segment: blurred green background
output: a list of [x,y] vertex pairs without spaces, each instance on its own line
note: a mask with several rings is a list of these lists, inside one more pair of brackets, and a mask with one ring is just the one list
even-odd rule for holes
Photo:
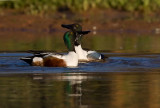
[[99,50],[109,52],[148,52],[159,53],[160,51],[159,35],[160,31],[160,17],[159,13],[160,5],[160,0],[0,0],[0,38],[0,51],[16,51],[39,50],[48,50],[61,52],[62,51],[67,51],[64,45],[63,40],[63,35],[66,29],[61,28],[60,24],[80,23],[85,30],[91,30],[91,33],[83,38],[82,45],[83,47],[95,50]]
[[86,11],[92,8],[109,9],[113,9],[127,11],[141,11],[145,12],[154,11],[158,10],[160,7],[160,0],[8,0],[4,0],[0,2],[1,9],[2,8],[10,8],[19,10],[27,13],[36,14],[50,12],[57,11],[63,9],[67,9],[73,12],[81,12]]

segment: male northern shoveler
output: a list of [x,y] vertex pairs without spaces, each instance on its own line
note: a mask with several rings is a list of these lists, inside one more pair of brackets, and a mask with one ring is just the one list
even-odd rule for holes
[[82,31],[82,26],[78,24],[72,24],[66,25],[62,24],[61,26],[68,29],[72,30],[75,34],[78,33],[80,33],[80,35],[76,35],[75,46],[75,50],[78,55],[78,56],[79,61],[104,61],[105,59],[104,55],[99,53],[95,51],[89,50],[89,51],[82,49],[81,42],[82,36],[85,34],[87,34],[91,31]]
[[74,35],[73,31],[67,31],[64,35],[63,40],[64,38],[64,42],[67,47],[69,51],[68,54],[64,55],[57,54],[53,53],[44,53],[36,54],[33,56],[21,58],[21,60],[22,60],[33,66],[40,66],[55,67],[74,67],[78,65],[78,56],[76,52],[75,51],[74,43],[75,44],[76,35],[81,35],[79,34]]

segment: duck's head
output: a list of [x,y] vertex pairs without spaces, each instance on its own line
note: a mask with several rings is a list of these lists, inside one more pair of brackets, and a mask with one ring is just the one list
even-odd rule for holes
[[65,32],[63,39],[64,39],[64,42],[67,47],[69,51],[75,51],[75,46],[77,46],[81,44],[81,38],[84,34],[88,34],[88,32],[84,31],[79,32],[75,34],[74,32],[70,30],[70,31]]
[[75,40],[75,44],[74,42],[75,46],[81,45],[81,41],[83,36],[89,33],[91,31],[79,31],[81,32],[77,32]]
[[83,36],[84,35],[89,33],[91,31],[82,31],[82,26],[80,24],[76,23],[74,24],[67,24],[69,25],[62,24],[61,26],[65,28],[69,29],[74,33],[75,37],[75,44],[76,46],[81,44],[81,40]]
[[61,26],[68,29],[72,30],[73,32],[77,32],[82,31],[82,26],[80,24],[76,23],[74,24],[62,24]]

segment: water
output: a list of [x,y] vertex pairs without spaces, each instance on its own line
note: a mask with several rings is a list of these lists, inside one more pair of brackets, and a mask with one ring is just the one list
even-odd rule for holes
[[31,107],[38,108],[149,108],[159,108],[160,106],[159,98],[160,98],[159,92],[160,88],[160,78],[159,80],[160,74],[158,73],[113,73],[115,74],[110,73],[100,74],[102,73],[96,74],[92,73],[62,73],[60,74],[20,74],[1,75],[0,80],[0,98],[1,102],[0,107],[3,108],[33,108]]
[[105,55],[109,57],[105,62],[80,63],[78,67],[74,68],[52,67],[40,67],[30,66],[26,63],[20,60],[21,57],[29,56],[33,54],[25,52],[16,52],[14,51],[28,50],[32,49],[37,50],[53,50],[57,52],[65,53],[66,49],[63,43],[62,37],[41,36],[38,38],[34,38],[31,36],[19,36],[12,38],[2,38],[3,45],[1,41],[0,52],[1,50],[0,57],[0,108],[70,108],[160,108],[160,94],[159,96],[160,88],[160,46],[159,42],[160,38],[159,36],[122,36],[93,36],[84,38],[83,46],[87,46],[91,49],[97,50]]
[[111,108],[140,108],[144,107],[159,108],[160,106],[160,94],[159,96],[160,88],[160,67],[160,54],[135,54],[113,53],[102,53],[106,56],[110,57],[104,62],[80,63],[77,68],[45,67],[36,67],[30,66],[18,58],[26,56],[32,55],[28,53],[0,53],[0,100],[1,102],[0,107],[5,108],[32,108],[30,107],[39,108],[100,108],[104,107]]
[[150,72],[150,70],[159,70],[160,62],[160,55],[158,54],[134,54],[136,55],[130,54],[112,53],[101,53],[108,57],[105,62],[96,62],[84,63],[80,63],[78,67],[74,68],[69,68],[63,67],[65,68],[59,67],[41,67],[31,66],[26,63],[25,62],[20,60],[21,57],[29,56],[33,55],[29,53],[0,53],[0,74],[15,73],[54,73],[73,72],[99,72],[97,73],[104,72]]
[[[129,34],[108,35],[102,34],[104,35],[95,35],[91,34],[89,35],[85,35],[82,39],[82,47],[85,48],[95,50],[105,51],[109,52],[128,53],[146,52],[153,53],[160,53],[160,43],[159,45],[160,40],[160,36],[158,35],[127,35]],[[0,34],[1,39],[0,40],[0,51],[18,51],[37,50],[49,50],[59,52],[63,52],[67,51],[63,41],[63,33],[56,34],[58,33],[52,34],[29,34],[25,32],[22,34],[14,34],[16,36],[13,36],[13,32],[11,35],[5,34],[4,35]]]

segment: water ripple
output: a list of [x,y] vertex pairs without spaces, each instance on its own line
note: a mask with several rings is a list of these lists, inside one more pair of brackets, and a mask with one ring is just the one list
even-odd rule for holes
[[74,72],[149,72],[155,70],[159,70],[160,62],[160,56],[155,54],[151,55],[125,56],[120,56],[117,54],[113,54],[106,53],[106,55],[110,55],[110,57],[105,61],[107,62],[96,62],[84,63],[80,63],[78,67],[77,68],[73,68],[55,67],[40,67],[30,66],[26,63],[20,60],[20,57],[28,56],[32,55],[28,53],[0,53],[0,71],[1,75],[3,73],[55,73]]

